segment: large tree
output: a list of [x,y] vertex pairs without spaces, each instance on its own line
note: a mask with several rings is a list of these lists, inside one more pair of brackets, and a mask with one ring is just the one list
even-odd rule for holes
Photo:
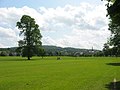
[[42,36],[40,32],[39,26],[40,25],[36,24],[35,19],[30,17],[31,16],[25,15],[23,15],[19,22],[17,22],[16,26],[17,26],[19,30],[20,28],[20,35],[23,35],[24,36],[23,40],[20,40],[19,43],[19,48],[21,49],[22,55],[23,57],[27,57],[28,59],[29,61],[31,57],[36,54],[40,52],[37,51],[41,51],[38,49],[41,49],[42,44],[41,40]]
[[115,48],[116,52],[115,51],[116,55],[120,55],[120,0],[107,0],[108,2],[107,7],[108,15],[110,19],[109,25],[109,29],[111,32],[111,36],[109,42],[110,46],[114,46],[112,47]]

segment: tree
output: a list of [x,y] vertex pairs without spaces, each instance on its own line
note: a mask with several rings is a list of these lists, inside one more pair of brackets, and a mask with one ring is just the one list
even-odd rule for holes
[[[111,36],[109,40],[109,45],[113,47],[114,49],[112,50],[116,51],[116,56],[120,55],[120,0],[106,0],[108,1],[107,8],[109,19],[110,17],[109,29],[111,32]],[[112,1],[112,5],[111,3]]]
[[6,51],[2,51],[0,54],[0,56],[8,56],[8,52]]
[[17,21],[16,27],[17,26],[19,30],[20,28],[20,35],[23,35],[24,36],[23,40],[21,40],[17,43],[19,43],[19,49],[21,49],[22,55],[23,57],[27,57],[28,59],[29,61],[31,57],[37,53],[39,53],[35,51],[37,51],[37,49],[41,48],[42,44],[41,40],[42,36],[39,29],[39,26],[40,25],[36,24],[35,19],[30,17],[31,16],[25,15],[24,14],[18,23]]
[[[120,14],[120,0],[107,0],[108,2],[107,7],[108,15],[110,15],[110,17],[116,17],[115,14],[116,16],[119,12]],[[114,3],[112,4],[108,3],[110,2]]]
[[105,43],[104,46],[103,50],[104,56],[111,56],[111,50],[108,43]]
[[42,59],[44,57],[46,53],[44,49],[42,48],[40,48],[38,52],[40,52],[36,55],[38,56],[42,56]]

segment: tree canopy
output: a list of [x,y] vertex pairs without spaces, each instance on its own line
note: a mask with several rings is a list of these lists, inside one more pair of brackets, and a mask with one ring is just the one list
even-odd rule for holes
[[21,40],[17,43],[19,43],[19,49],[21,49],[22,55],[24,57],[28,57],[28,59],[29,61],[31,57],[36,54],[39,53],[40,50],[38,49],[41,49],[42,44],[41,40],[42,36],[40,32],[39,26],[40,25],[36,24],[35,19],[30,17],[31,16],[25,15],[24,14],[18,23],[17,21],[16,27],[17,26],[19,30],[20,28],[20,35],[23,35],[24,36],[23,40]]
[[108,2],[107,7],[108,15],[110,19],[109,25],[109,29],[111,32],[111,36],[108,42],[110,46],[112,46],[115,51],[116,55],[120,55],[120,0],[107,0]]

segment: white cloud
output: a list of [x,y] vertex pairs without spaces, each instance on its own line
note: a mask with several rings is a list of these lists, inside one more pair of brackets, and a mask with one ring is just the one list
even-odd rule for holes
[[[39,10],[36,10],[32,8],[25,6],[21,8],[17,8],[13,7],[9,8],[0,8],[0,38],[2,38],[1,42],[0,43],[1,44],[0,47],[7,46],[15,45],[16,44],[12,44],[19,40],[18,33],[19,35],[19,30],[14,26],[16,26],[16,22],[20,19],[22,15],[26,14],[29,15],[34,18],[39,25],[43,33],[44,33],[42,41],[43,41],[43,44],[51,45],[55,45],[59,46],[68,47],[87,48],[91,48],[92,46],[97,49],[102,49],[102,46],[106,41],[110,34],[107,28],[108,21],[106,17],[106,10],[104,5],[98,5],[100,6],[92,5],[88,4],[90,3],[82,3],[78,6],[75,6],[67,5],[64,7],[50,8],[40,7]],[[7,38],[12,38],[11,43],[7,44],[4,42],[7,42]],[[47,35],[51,32],[51,31],[55,33]],[[14,38],[18,38],[16,40],[12,39]]]
[[4,44],[3,46],[0,42],[0,48],[4,48]]
[[13,47],[17,45],[17,42],[19,39],[18,35],[16,35],[18,29],[14,28],[16,29],[6,28],[4,28],[0,27],[0,39],[1,37],[0,42],[0,47]]
[[[81,47],[82,48],[86,48],[91,49],[93,47],[96,49],[102,49],[102,47],[104,43],[105,41],[106,43],[107,38],[108,35],[109,37],[109,32],[106,30],[100,30],[102,31],[98,30],[100,31],[92,30],[84,30],[86,31],[80,30],[73,30],[73,33],[72,31],[71,35],[68,36],[67,34],[64,38],[65,39],[60,40],[60,44],[61,43],[65,46],[67,45],[65,44],[69,44],[72,48],[74,46],[80,48]],[[104,37],[105,35],[106,37]],[[67,43],[66,42],[67,40]]]
[[[87,3],[81,3],[80,6],[76,7],[75,6],[67,5],[63,8],[57,7],[59,8],[53,9],[52,10],[52,11],[48,9],[44,9],[45,11],[45,13],[43,15],[44,17],[49,16],[50,13],[52,15],[46,19],[45,17],[45,22],[47,22],[48,26],[47,24],[48,28],[45,30],[48,30],[59,31],[55,33],[59,33],[60,31],[58,30],[64,30],[69,32],[67,34],[66,32],[63,36],[62,34],[60,39],[52,39],[58,44],[52,43],[50,44],[55,45],[57,45],[65,47],[71,47],[86,48],[90,48],[94,47],[96,49],[101,49],[103,48],[103,44],[106,42],[108,37],[109,37],[110,33],[107,29],[108,29],[108,19],[106,17],[106,9],[104,5],[94,6],[96,5],[91,5]],[[57,25],[58,27],[55,26]]]
[[4,28],[0,27],[0,37],[3,38],[16,38],[15,32],[10,28]]

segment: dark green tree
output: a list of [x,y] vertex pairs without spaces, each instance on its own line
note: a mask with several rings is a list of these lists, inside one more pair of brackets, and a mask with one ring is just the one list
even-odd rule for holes
[[27,57],[28,59],[29,61],[31,57],[36,54],[40,52],[38,52],[39,50],[37,49],[40,49],[42,45],[42,44],[41,40],[42,36],[40,32],[39,26],[40,25],[36,24],[35,19],[30,17],[31,16],[25,15],[23,15],[19,22],[17,22],[16,26],[17,26],[19,30],[20,28],[20,35],[23,35],[24,36],[23,40],[21,40],[17,43],[19,43],[19,49],[21,49],[22,55],[23,57]]
[[104,56],[111,56],[111,48],[110,48],[108,43],[105,43],[104,45],[103,52]]
[[120,55],[120,0],[106,0],[108,1],[107,8],[109,19],[110,17],[109,29],[111,32],[111,36],[109,40],[109,45],[113,47],[114,49],[112,50],[116,51],[116,56]]
[[7,56],[8,54],[8,52],[6,51],[2,51],[0,54],[0,56]]
[[42,48],[40,48],[38,52],[40,52],[36,55],[43,57],[42,58],[44,57],[46,53],[44,49]]

